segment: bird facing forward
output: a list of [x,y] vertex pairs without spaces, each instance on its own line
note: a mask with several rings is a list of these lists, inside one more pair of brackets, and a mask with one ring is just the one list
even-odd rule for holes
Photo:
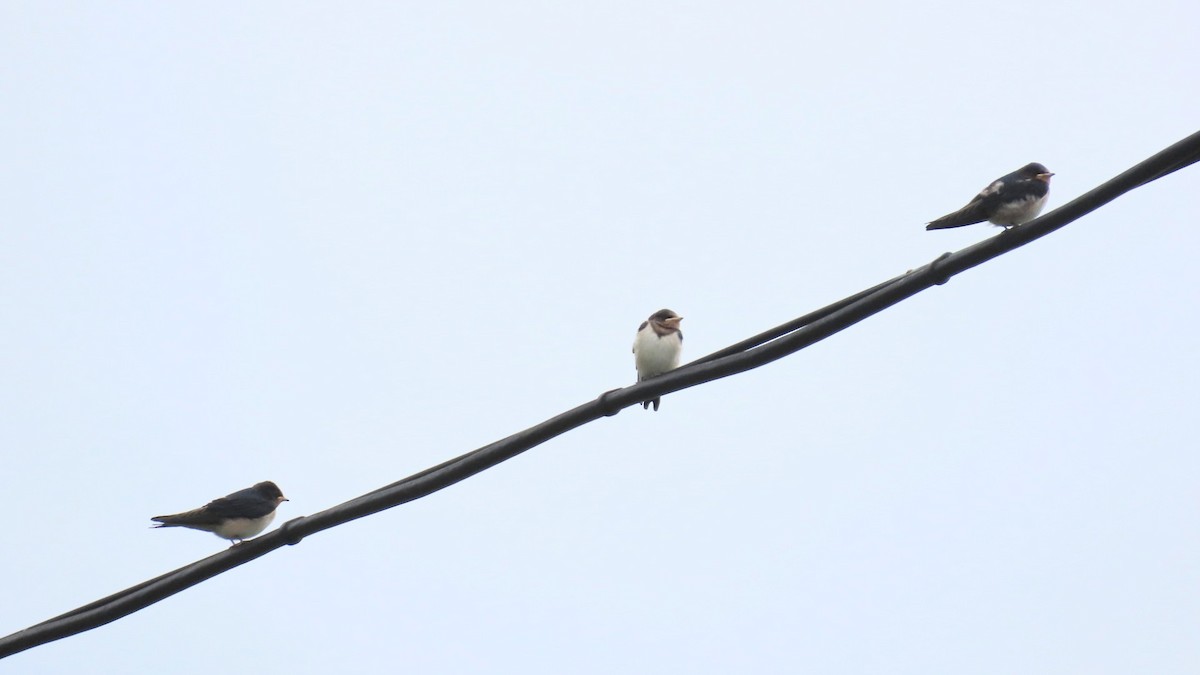
[[925,229],[930,230],[953,228],[986,221],[1007,228],[1029,222],[1040,213],[1047,199],[1050,177],[1054,175],[1044,165],[1034,162],[998,179],[985,188],[961,209],[928,223]]
[[273,481],[266,481],[214,500],[202,507],[189,511],[172,515],[158,516],[151,519],[161,524],[152,527],[183,527],[210,532],[220,537],[239,543],[262,532],[274,519],[276,508],[287,499]]
[[[683,336],[679,326],[682,318],[669,309],[663,309],[656,312],[640,325],[636,334],[633,349],[639,382],[660,375],[679,366]],[[652,405],[655,411],[659,410],[660,398],[655,398],[642,403],[645,410]]]

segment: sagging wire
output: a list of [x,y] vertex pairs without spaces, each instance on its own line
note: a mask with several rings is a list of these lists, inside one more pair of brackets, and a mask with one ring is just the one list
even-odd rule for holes
[[479,473],[573,429],[647,400],[750,370],[791,355],[932,286],[943,284],[952,276],[1041,238],[1143,185],[1200,161],[1200,132],[1195,133],[1066,204],[1029,222],[954,253],[947,253],[918,268],[689,363],[656,378],[611,391],[534,426],[346,502],[314,514],[289,520],[276,530],[0,639],[0,658],[110,623],[213,577],[315,533],[424,497]]

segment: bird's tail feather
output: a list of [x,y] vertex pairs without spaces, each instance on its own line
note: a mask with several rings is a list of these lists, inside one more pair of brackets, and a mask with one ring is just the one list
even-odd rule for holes
[[986,219],[984,214],[977,204],[972,204],[959,210],[941,217],[930,222],[926,226],[926,230],[931,230],[955,228],[982,222]]
[[961,227],[974,223],[960,222],[946,222],[934,221],[927,224],[925,229],[928,231]]

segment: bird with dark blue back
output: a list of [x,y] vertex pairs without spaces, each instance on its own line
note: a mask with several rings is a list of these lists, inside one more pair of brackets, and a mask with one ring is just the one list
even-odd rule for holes
[[264,481],[253,486],[214,500],[202,507],[182,513],[152,517],[153,521],[161,523],[152,527],[182,527],[206,531],[237,543],[261,533],[274,519],[276,509],[283,501],[288,501],[276,484],[270,481]]
[[928,223],[925,229],[932,230],[954,228],[986,221],[1007,229],[1032,220],[1041,212],[1047,200],[1050,178],[1053,174],[1044,165],[1034,162],[998,179],[985,188],[962,208]]

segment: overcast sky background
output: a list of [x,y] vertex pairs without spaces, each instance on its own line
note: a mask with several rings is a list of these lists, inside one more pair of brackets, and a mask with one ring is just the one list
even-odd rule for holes
[[[663,306],[683,314],[687,361],[1000,232],[984,226],[925,233],[923,223],[961,206],[994,178],[1036,160],[1053,170],[1052,209],[1200,128],[1196,2],[1169,2],[521,2],[0,4],[0,342],[0,503],[6,512],[0,633],[5,635],[213,553],[227,544],[205,532],[148,529],[150,516],[184,510],[269,478],[288,495],[277,522],[318,511],[509,434],[635,379],[630,345],[638,323]],[[1195,673],[1200,667],[1200,457],[1196,445],[1200,168],[1194,167],[1142,188],[1041,241],[973,270],[778,364],[665,397],[659,414],[629,408],[426,499],[310,537],[110,625],[11,657],[0,670],[24,673],[402,672],[439,673]]]

